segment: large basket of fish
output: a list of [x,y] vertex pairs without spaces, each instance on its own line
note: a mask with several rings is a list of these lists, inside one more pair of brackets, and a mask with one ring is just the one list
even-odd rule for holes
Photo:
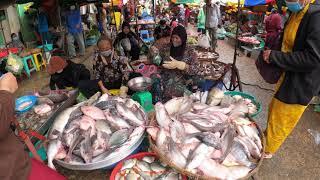
[[48,157],[48,163],[49,167],[54,168],[52,161],[54,160],[60,165],[66,168],[74,170],[90,170],[104,168],[111,168],[118,162],[125,158],[136,150],[142,142],[144,137],[145,127],[148,118],[140,105],[131,99],[117,97],[105,94],[100,97],[99,92],[88,100],[65,110],[57,116],[49,132],[48,137],[49,141],[47,153]]
[[242,112],[242,107],[232,105],[228,107],[212,106],[202,103],[195,96],[189,97],[174,98],[163,104],[158,102],[155,106],[155,116],[151,118],[149,126],[147,129],[151,149],[157,154],[162,161],[186,176],[198,179],[245,179],[250,177],[257,172],[262,163],[264,152],[264,137],[262,131],[258,126],[247,114]]

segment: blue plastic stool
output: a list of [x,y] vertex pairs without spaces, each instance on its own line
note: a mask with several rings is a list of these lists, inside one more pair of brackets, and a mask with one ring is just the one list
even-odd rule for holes
[[[36,71],[36,65],[34,59],[32,55],[30,55],[22,58],[24,66],[25,71],[28,77],[30,78],[31,74],[32,71]],[[28,64],[28,60],[31,60],[32,65],[31,69]]]

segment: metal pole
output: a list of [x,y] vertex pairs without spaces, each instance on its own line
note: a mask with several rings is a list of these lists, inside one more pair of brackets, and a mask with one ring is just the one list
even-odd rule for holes
[[234,55],[232,67],[231,80],[230,86],[228,90],[233,91],[239,86],[239,90],[242,91],[242,85],[241,85],[239,72],[236,66],[236,63],[238,54],[237,50],[239,43],[238,38],[239,34],[240,20],[240,13],[241,8],[240,5],[240,0],[238,0],[238,4],[237,21],[236,36],[236,40],[234,52]]

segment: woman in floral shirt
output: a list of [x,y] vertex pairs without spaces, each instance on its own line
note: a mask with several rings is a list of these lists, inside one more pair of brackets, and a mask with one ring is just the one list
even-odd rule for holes
[[155,54],[159,53],[162,58],[163,62],[162,67],[160,74],[161,78],[154,82],[159,82],[160,86],[155,84],[152,91],[156,102],[156,101],[160,101],[165,102],[173,97],[177,97],[182,96],[185,94],[190,95],[192,90],[197,89],[199,84],[204,77],[211,75],[215,72],[206,66],[201,64],[198,60],[198,56],[196,52],[193,48],[187,47],[187,34],[185,28],[180,25],[173,29],[170,42],[169,44],[163,43],[157,43],[150,49]]
[[101,37],[97,43],[98,49],[99,49],[95,56],[94,60],[93,67],[94,80],[85,81],[81,81],[79,84],[80,93],[81,91],[87,98],[90,97],[100,90],[103,93],[108,93],[108,89],[120,89],[120,95],[125,96],[128,90],[126,86],[127,80],[128,82],[129,73],[127,68],[127,64],[128,60],[126,57],[121,57],[116,55],[113,49],[111,39],[105,37]]

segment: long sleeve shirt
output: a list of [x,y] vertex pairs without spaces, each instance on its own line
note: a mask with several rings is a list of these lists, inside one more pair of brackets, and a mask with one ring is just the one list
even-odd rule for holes
[[11,122],[14,117],[14,99],[13,94],[6,91],[0,91],[0,180],[25,180],[29,175],[31,168],[31,166],[28,155],[24,150],[24,146],[23,145],[16,136],[10,127]]

